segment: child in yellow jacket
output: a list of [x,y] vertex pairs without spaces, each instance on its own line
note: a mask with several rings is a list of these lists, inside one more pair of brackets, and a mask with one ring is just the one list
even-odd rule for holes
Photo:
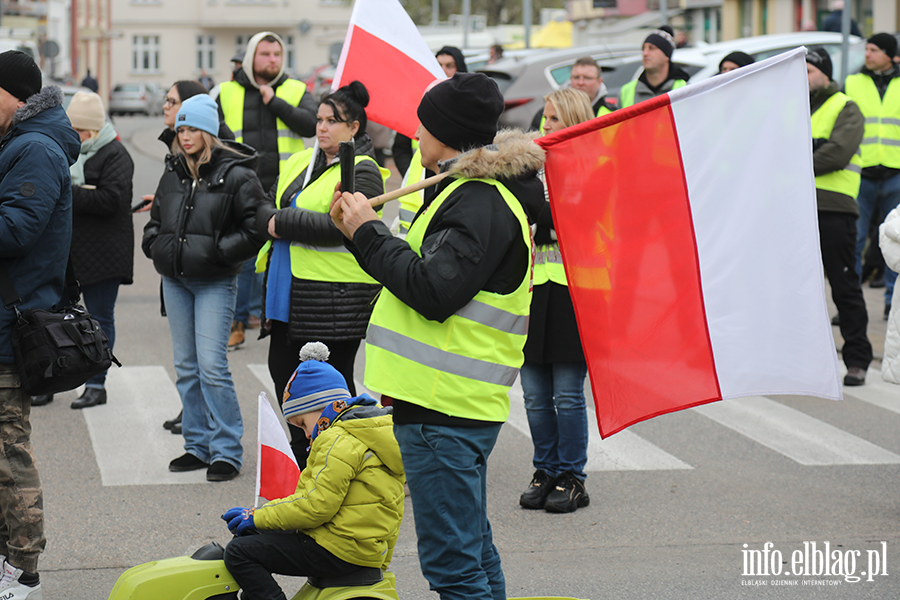
[[229,543],[225,552],[226,567],[244,591],[243,599],[286,597],[271,574],[320,577],[345,575],[364,567],[388,568],[403,515],[405,477],[399,448],[394,436],[390,407],[382,408],[367,394],[352,399],[343,376],[325,361],[328,351],[324,344],[316,342],[304,346],[300,353],[301,363],[286,386],[282,410],[287,421],[303,430],[312,442],[307,466],[301,473],[295,494],[272,501],[257,509],[233,508],[223,515],[230,530],[238,536]]

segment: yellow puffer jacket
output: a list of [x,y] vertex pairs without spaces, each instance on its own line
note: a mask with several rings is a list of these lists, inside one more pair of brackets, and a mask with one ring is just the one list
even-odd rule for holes
[[330,427],[317,436],[311,448],[307,466],[302,472],[294,495],[267,503],[255,511],[254,520],[255,528],[263,530],[297,530],[311,537],[321,546],[344,561],[361,566],[386,569],[390,563],[403,514],[405,477],[399,447],[393,435],[393,421],[388,409],[372,406],[361,406],[345,411]]

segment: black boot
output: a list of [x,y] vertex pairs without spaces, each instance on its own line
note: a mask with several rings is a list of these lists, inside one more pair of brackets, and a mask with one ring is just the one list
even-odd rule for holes
[[173,419],[165,421],[163,425],[164,429],[172,430],[175,425],[181,424],[183,415],[183,411],[181,411],[177,417]]
[[80,397],[70,405],[72,409],[80,409],[106,404],[107,400],[107,394],[105,389],[88,387]]
[[53,401],[54,397],[53,394],[48,394],[44,395],[33,396],[31,404],[33,406],[43,406],[48,404]]

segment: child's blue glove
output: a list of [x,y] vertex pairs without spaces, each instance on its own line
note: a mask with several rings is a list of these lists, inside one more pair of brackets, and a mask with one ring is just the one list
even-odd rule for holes
[[240,536],[254,529],[254,508],[250,508],[234,507],[221,516],[226,522],[229,530],[236,536]]

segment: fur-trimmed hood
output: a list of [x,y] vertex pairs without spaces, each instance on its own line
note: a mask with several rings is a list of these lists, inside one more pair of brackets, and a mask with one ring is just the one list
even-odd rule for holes
[[70,122],[63,107],[63,94],[60,88],[56,86],[45,86],[41,91],[28,98],[25,104],[14,113],[10,129],[3,141],[4,145],[18,135],[33,131],[49,136],[59,144],[70,161],[70,165],[76,161],[79,155],[81,147],[81,141]]

